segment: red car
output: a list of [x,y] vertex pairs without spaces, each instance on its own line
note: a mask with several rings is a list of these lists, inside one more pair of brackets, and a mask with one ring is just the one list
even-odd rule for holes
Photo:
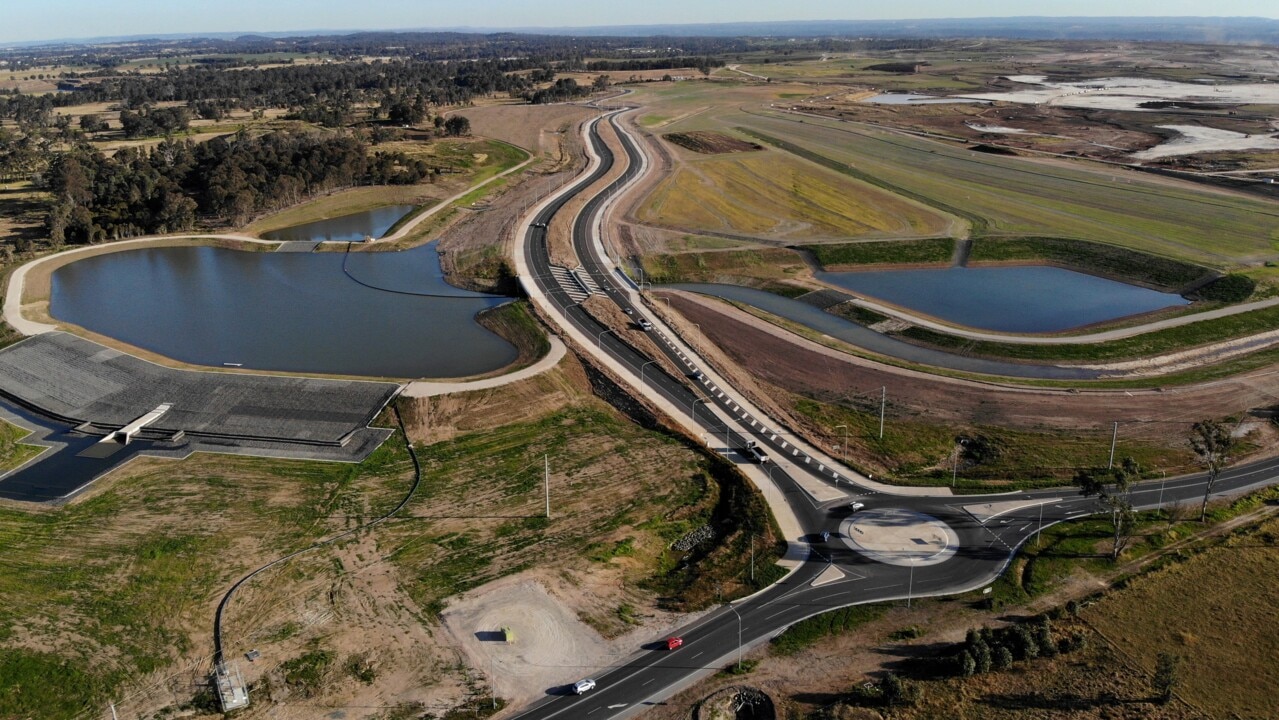
[[682,646],[683,642],[682,638],[678,637],[671,637],[666,640],[666,646],[668,650],[674,650]]

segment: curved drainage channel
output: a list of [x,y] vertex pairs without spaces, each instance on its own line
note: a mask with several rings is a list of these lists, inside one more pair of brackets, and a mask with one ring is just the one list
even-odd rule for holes
[[747,304],[869,351],[911,362],[960,371],[999,376],[1038,379],[1071,380],[1097,379],[1104,373],[1100,370],[1066,366],[1020,363],[962,356],[911,344],[885,335],[807,304],[760,290],[732,285],[701,283],[658,285],[655,289],[682,290]]

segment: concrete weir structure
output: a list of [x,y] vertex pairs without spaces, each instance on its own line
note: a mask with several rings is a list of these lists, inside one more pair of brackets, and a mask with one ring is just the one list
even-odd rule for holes
[[[39,502],[62,501],[82,491],[89,483],[138,453],[180,458],[198,451],[351,462],[359,462],[380,445],[392,431],[368,426],[401,389],[396,383],[185,370],[164,367],[68,333],[48,331],[0,350],[0,399],[38,415],[49,445],[63,449],[0,478],[0,497]],[[108,440],[91,449],[84,448],[84,439],[97,436]]]
[[178,370],[160,366],[68,333],[54,332],[32,337],[0,351],[0,394],[59,420],[119,429],[163,404],[171,406],[147,428],[196,436],[260,440],[319,445],[345,445],[351,434],[366,426],[400,388],[392,383]]

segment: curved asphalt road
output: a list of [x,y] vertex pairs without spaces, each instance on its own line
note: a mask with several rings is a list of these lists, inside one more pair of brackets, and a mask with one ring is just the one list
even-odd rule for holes
[[[514,716],[522,720],[627,718],[733,661],[743,649],[764,642],[801,619],[853,604],[965,592],[986,586],[1005,570],[1019,546],[1045,526],[1098,511],[1097,499],[1081,497],[1074,488],[982,496],[902,496],[870,492],[856,497],[868,510],[907,509],[942,520],[957,534],[958,546],[953,557],[934,565],[892,565],[876,562],[852,549],[839,530],[851,513],[847,499],[819,504],[781,469],[771,464],[767,468],[811,541],[807,558],[793,574],[762,593],[712,612],[679,632],[685,644],[673,653],[658,647],[661,638],[595,677],[597,689],[577,697],[566,687],[548,689],[548,697]],[[537,215],[522,248],[537,284],[565,320],[590,336],[616,361],[638,372],[652,359],[624,343],[572,302],[551,278],[544,225],[575,195],[609,171],[615,159],[598,135],[595,120],[591,127],[591,143],[602,161],[597,169]],[[728,435],[730,449],[739,450],[747,439],[732,431],[696,401],[715,402],[734,413],[730,389],[721,397],[696,393],[688,380],[651,368],[643,374],[645,389],[681,407],[692,407],[695,421],[712,433]],[[623,307],[630,305],[618,284],[597,255],[590,238],[590,228],[607,195],[639,168],[639,151],[624,133],[619,132],[631,161],[627,174],[591,199],[574,221],[573,240],[584,269]],[[1140,484],[1132,490],[1132,502],[1141,509],[1202,498],[1205,477],[1197,475]],[[1233,494],[1279,481],[1279,459],[1231,469],[1220,476],[1213,494]],[[1001,514],[972,514],[963,508],[1022,500],[1029,505]],[[801,463],[795,465],[824,483],[836,483],[833,471]],[[679,366],[695,367],[659,336],[657,344]],[[776,453],[793,452],[762,432],[754,438]],[[833,566],[843,573],[842,579],[813,586],[813,581]],[[828,541],[817,540],[823,530],[831,533]]]

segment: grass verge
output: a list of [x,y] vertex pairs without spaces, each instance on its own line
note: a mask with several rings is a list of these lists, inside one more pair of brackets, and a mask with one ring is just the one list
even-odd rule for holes
[[954,241],[948,237],[927,239],[894,241],[881,241],[839,244],[824,244],[800,246],[801,250],[809,251],[825,269],[847,266],[887,264],[928,264],[945,263],[950,260],[954,249]]

